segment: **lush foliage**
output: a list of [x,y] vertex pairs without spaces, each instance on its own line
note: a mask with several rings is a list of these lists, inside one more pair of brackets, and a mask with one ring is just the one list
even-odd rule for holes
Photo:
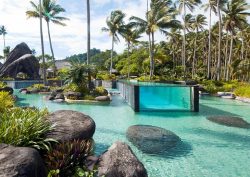
[[105,80],[115,80],[116,78],[117,77],[113,74],[110,75],[109,73],[105,72],[99,72],[98,74],[97,72],[96,79]]
[[0,88],[3,88],[7,86],[5,83],[0,81]]
[[48,114],[48,110],[44,110],[40,111],[35,109],[30,109],[14,108],[12,109],[7,109],[0,114],[0,143],[4,143],[13,145],[18,146],[33,147],[39,150],[49,150],[51,142],[55,142],[51,139],[48,139],[45,137],[47,133],[53,129],[53,125],[44,117]]
[[7,109],[13,107],[14,103],[14,101],[11,95],[10,96],[8,92],[0,92],[0,114],[1,114]]
[[250,84],[242,83],[240,84],[239,85],[234,91],[234,92],[237,96],[250,98]]
[[[85,62],[87,59],[87,53],[84,53],[80,54],[74,55],[67,57],[66,56],[66,60],[72,62],[76,62],[80,61],[81,62]],[[90,56],[92,57],[101,53],[102,52],[98,49],[94,48],[90,50]],[[91,62],[92,64],[92,59]]]
[[213,93],[214,94],[218,92],[218,91],[227,92],[233,92],[237,87],[238,89],[239,83],[239,82],[235,80],[230,81],[226,82],[221,81],[205,80],[201,82],[201,84],[204,88],[204,89],[210,93]]
[[45,161],[47,165],[47,166],[51,171],[50,175],[53,176],[73,176],[78,173],[80,173],[79,169],[80,170],[86,169],[86,158],[90,155],[92,155],[94,146],[94,141],[91,139],[87,140],[75,140],[71,142],[66,142],[58,144],[56,144],[54,148],[49,151],[45,157]]

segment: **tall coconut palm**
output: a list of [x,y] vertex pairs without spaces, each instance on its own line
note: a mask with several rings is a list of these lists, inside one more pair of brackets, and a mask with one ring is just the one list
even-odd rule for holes
[[186,24],[185,20],[187,11],[187,7],[191,12],[193,11],[195,6],[199,5],[202,2],[199,0],[177,0],[177,1],[179,4],[179,12],[182,13],[183,25],[183,39],[182,56],[182,65],[185,73],[186,69]]
[[195,36],[194,47],[194,51],[192,65],[192,78],[194,78],[195,72],[196,55],[197,47],[197,39],[199,31],[199,30],[203,30],[205,25],[207,25],[206,18],[204,15],[200,14],[196,16],[192,25],[195,30],[196,35]]
[[[247,21],[246,17],[250,15],[250,13],[246,11],[249,10],[249,7],[245,0],[233,0],[227,3],[227,7],[224,9],[223,9],[226,14],[225,21],[225,26],[227,31],[230,31],[231,35],[230,49],[229,56],[227,63],[227,66],[229,67],[232,61],[233,44],[233,40],[236,34],[235,30],[237,29],[242,30],[245,25],[246,23],[247,25]],[[229,80],[229,68],[228,68],[226,74],[226,80]]]
[[112,45],[111,54],[110,71],[110,75],[112,74],[113,68],[113,61],[114,43],[120,40],[118,35],[119,35],[127,30],[126,29],[124,22],[125,15],[122,11],[118,10],[114,11],[112,11],[110,15],[106,20],[107,27],[103,27],[102,30],[102,31],[106,32],[110,32],[109,33],[112,38]]
[[[61,21],[64,21],[69,19],[64,17],[57,15],[63,12],[65,12],[65,9],[63,8],[58,4],[56,4],[56,0],[43,0],[42,7],[42,14],[47,24],[48,36],[49,38],[50,48],[53,59],[54,67],[53,65],[54,73],[56,72],[55,61],[54,53],[51,39],[50,28],[50,22],[63,26],[66,26],[66,24]],[[34,2],[30,1],[31,4],[34,9],[33,11],[29,10],[30,11],[26,11],[26,16],[27,14],[28,18],[35,17],[33,18],[38,18],[40,17],[39,13],[39,9],[37,5]]]
[[147,32],[145,33],[149,36],[149,40],[150,60],[150,76],[151,80],[154,74],[154,57],[155,43],[154,45],[155,37],[155,32],[159,30],[163,33],[167,33],[166,29],[173,28],[171,27],[176,27],[176,28],[180,27],[180,22],[177,20],[175,20],[176,10],[172,5],[172,1],[170,0],[152,0],[150,4],[150,9],[147,13],[146,16],[146,20],[142,19],[138,17],[132,16],[130,19],[138,29],[138,31],[143,32]]
[[[211,27],[212,13],[213,11],[216,15],[217,13],[217,0],[209,0],[208,3],[203,5],[203,6],[205,9],[205,11],[209,10],[209,47],[208,51],[207,68],[207,79],[211,79]],[[219,2],[221,7],[223,7],[223,5],[228,1],[226,0],[220,0]]]
[[[90,61],[90,43],[91,45],[90,36],[90,2],[91,1],[87,0],[87,65],[89,65]],[[88,74],[88,86],[89,90],[91,86],[91,77],[89,72]]]
[[5,35],[7,34],[7,30],[6,30],[5,26],[1,26],[0,29],[0,35],[3,35],[4,48],[4,50],[6,46],[5,41]]

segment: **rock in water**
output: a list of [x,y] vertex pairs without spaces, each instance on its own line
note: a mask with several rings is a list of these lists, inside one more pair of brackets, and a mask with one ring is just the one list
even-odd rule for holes
[[53,131],[48,134],[48,137],[56,140],[60,142],[71,141],[75,139],[80,139],[80,140],[92,138],[93,135],[95,131],[95,124],[94,120],[90,117],[79,112],[67,110],[61,110],[53,113],[48,116],[49,120],[56,125]]
[[180,138],[177,135],[170,131],[162,128],[148,125],[135,125],[129,127],[126,135],[128,140],[134,144],[137,148],[146,153],[148,153],[157,154],[165,151],[173,147],[175,147],[178,142],[180,142]]
[[8,145],[4,144],[0,144],[0,176],[3,177],[45,177],[48,175],[47,174],[44,163],[43,163],[42,159],[39,154],[36,150],[32,148],[22,147],[15,147]]
[[207,117],[208,120],[219,124],[231,127],[246,128],[250,128],[250,123],[249,123],[243,119],[238,117],[226,116],[215,116],[211,117]]
[[147,172],[143,165],[137,158],[132,151],[130,147],[126,144],[122,142],[116,142],[108,149],[109,150],[102,155],[101,154],[98,170],[98,176],[113,177],[147,177]]

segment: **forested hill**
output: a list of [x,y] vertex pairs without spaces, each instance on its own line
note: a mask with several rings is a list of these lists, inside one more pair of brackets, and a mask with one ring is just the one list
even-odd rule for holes
[[[87,59],[87,53],[82,53],[84,54],[76,54],[68,57],[67,56],[65,60],[70,61],[86,61]],[[101,50],[99,49],[94,48],[90,50],[90,57],[94,56],[101,53]]]

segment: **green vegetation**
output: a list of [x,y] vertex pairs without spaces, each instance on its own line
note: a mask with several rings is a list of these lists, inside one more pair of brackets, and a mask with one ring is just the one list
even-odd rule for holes
[[3,88],[7,86],[7,84],[5,84],[5,83],[0,81],[0,88]]
[[[14,105],[14,101],[11,95],[10,96],[8,92],[0,92],[0,115],[7,109],[13,107]],[[1,121],[0,123],[1,125]]]
[[245,83],[241,83],[234,91],[234,92],[236,95],[237,96],[243,97],[250,98],[250,84]]
[[87,156],[93,155],[94,141],[91,139],[87,140],[75,140],[71,142],[66,142],[59,144],[55,145],[54,148],[49,151],[45,157],[45,161],[49,170],[50,170],[50,174],[48,174],[52,177],[63,176],[74,176],[78,177],[85,176],[90,177],[96,172],[87,170],[86,164],[86,160]]
[[44,136],[53,129],[53,125],[44,117],[48,114],[48,110],[44,110],[40,111],[35,109],[30,109],[14,108],[12,109],[7,109],[0,114],[0,120],[1,118],[0,127],[0,143],[4,143],[14,145],[16,146],[33,147],[39,150],[49,150],[51,142],[56,142],[52,139],[48,139]]

